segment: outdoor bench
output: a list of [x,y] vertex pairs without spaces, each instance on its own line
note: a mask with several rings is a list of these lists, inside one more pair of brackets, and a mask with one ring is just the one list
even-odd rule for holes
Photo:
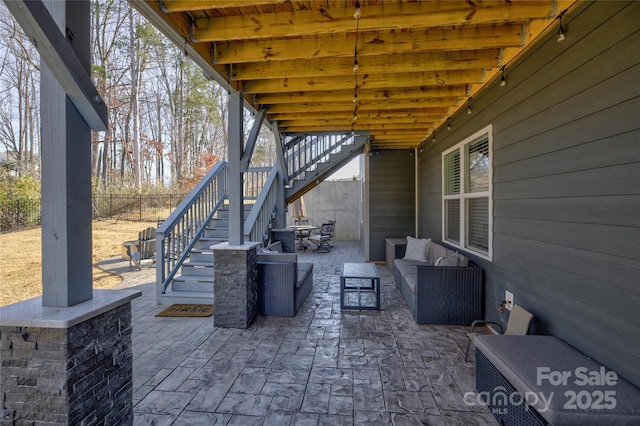
[[[470,325],[474,320],[481,318],[482,296],[482,269],[470,262],[468,258],[437,243],[428,240],[428,248],[423,261],[408,257],[411,248],[407,249],[409,241],[403,244],[400,239],[393,239],[392,247],[388,246],[389,257],[394,256],[393,264],[394,280],[407,304],[416,322],[422,324]],[[447,266],[441,265],[443,258],[453,262]]]
[[601,365],[554,336],[528,335],[524,336],[504,335],[477,335],[475,340],[476,350],[476,393],[465,393],[465,402],[470,405],[484,405],[488,407],[496,419],[503,425],[640,425],[640,390]]

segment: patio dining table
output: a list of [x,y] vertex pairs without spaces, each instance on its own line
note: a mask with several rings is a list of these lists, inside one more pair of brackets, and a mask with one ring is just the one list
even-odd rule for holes
[[304,243],[304,239],[308,237],[313,230],[319,229],[319,227],[314,225],[292,225],[287,228],[295,229],[295,234],[297,242],[296,248],[302,250],[306,250],[307,245]]

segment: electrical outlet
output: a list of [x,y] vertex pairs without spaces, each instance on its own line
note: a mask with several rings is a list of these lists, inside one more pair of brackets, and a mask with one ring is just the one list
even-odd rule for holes
[[505,306],[510,312],[514,304],[514,294],[509,291],[505,291]]

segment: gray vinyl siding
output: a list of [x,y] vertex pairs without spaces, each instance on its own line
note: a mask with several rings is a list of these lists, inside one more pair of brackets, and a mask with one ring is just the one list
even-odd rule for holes
[[499,87],[495,81],[490,89],[472,100],[473,114],[459,113],[452,120],[453,130],[439,129],[436,143],[427,142],[419,156],[418,177],[419,235],[442,240],[441,153],[488,124],[493,124],[493,258],[491,262],[471,256],[472,260],[483,268],[485,275],[485,318],[506,324],[508,316],[499,314],[496,309],[506,290],[513,291],[516,302],[535,314],[534,333],[555,335],[640,387],[640,214],[640,19],[640,2],[603,2],[584,2],[564,19],[567,35],[565,43],[557,43],[553,32],[507,69],[507,87]]
[[409,150],[375,150],[369,158],[369,261],[385,261],[385,244],[384,239],[388,237],[400,237],[415,234],[415,157],[411,155]]

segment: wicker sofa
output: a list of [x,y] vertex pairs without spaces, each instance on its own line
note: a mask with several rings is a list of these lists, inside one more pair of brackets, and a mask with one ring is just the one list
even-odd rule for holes
[[[405,257],[407,245],[394,238],[393,263],[394,280],[407,304],[416,322],[422,324],[470,325],[475,319],[481,318],[482,296],[482,270],[465,256],[460,254],[432,241],[429,242],[425,260],[421,261]],[[439,266],[443,263],[451,263],[451,259],[455,259],[454,266]],[[442,262],[442,258],[447,258],[448,262]]]
[[267,251],[262,251],[257,254],[258,304],[260,314],[267,316],[294,316],[300,308],[311,291],[313,286],[313,263],[298,262],[296,253],[282,253],[278,251],[281,243],[278,242],[267,247]]

